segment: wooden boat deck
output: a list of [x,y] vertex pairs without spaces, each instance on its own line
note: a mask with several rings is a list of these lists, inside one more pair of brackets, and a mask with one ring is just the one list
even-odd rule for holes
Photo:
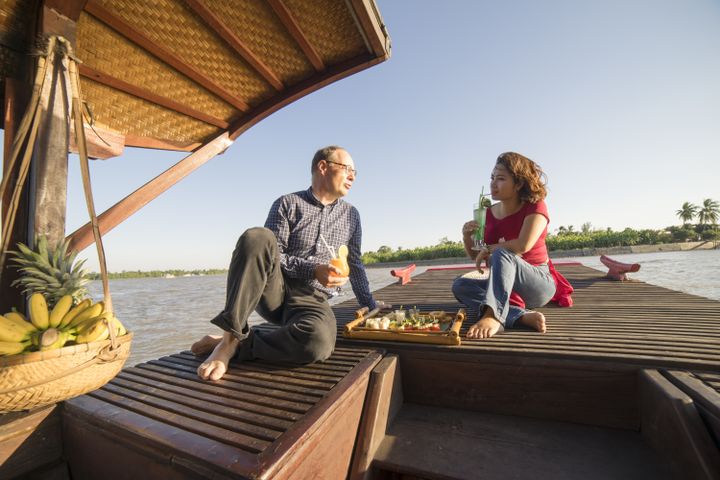
[[[526,329],[512,329],[489,339],[475,340],[464,339],[464,334],[473,322],[467,318],[461,331],[463,338],[461,347],[424,347],[432,349],[449,349],[463,353],[478,352],[537,358],[604,361],[643,366],[720,371],[720,302],[637,281],[621,282],[604,279],[602,272],[580,265],[559,265],[558,268],[574,287],[574,307],[561,308],[550,305],[539,310],[546,314],[549,330],[544,336]],[[376,298],[397,305],[416,306],[424,311],[442,309],[454,311],[461,307],[450,291],[453,278],[467,271],[455,269],[431,270],[412,278],[411,283],[404,286],[393,284],[375,293]],[[358,305],[351,300],[334,308],[340,329],[353,318]],[[364,340],[350,343],[368,345]]]
[[[579,265],[558,266],[575,288],[573,308],[544,307],[550,329],[545,336],[528,330],[512,330],[487,340],[463,340],[459,347],[340,339],[329,361],[300,367],[275,366],[261,361],[233,364],[222,382],[200,382],[194,371],[201,361],[186,351],[126,369],[102,389],[66,402],[63,409],[64,449],[73,478],[94,478],[101,471],[106,478],[347,478],[477,478],[477,474],[521,478],[667,478],[682,471],[689,478],[719,478],[720,467],[720,303],[639,282],[614,282],[602,278],[602,273]],[[453,297],[449,287],[460,270],[429,270],[405,286],[391,285],[375,293],[377,299],[427,310],[455,310],[461,306]],[[334,306],[340,329],[353,318],[357,303],[353,300]],[[472,324],[467,320],[461,334]]]

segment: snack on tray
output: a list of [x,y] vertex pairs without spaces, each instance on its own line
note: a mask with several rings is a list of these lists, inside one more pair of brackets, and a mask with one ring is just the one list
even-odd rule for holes
[[389,330],[399,332],[407,331],[416,332],[443,332],[449,330],[452,324],[455,319],[454,315],[444,311],[435,311],[424,313],[419,312],[417,309],[410,309],[406,310],[400,309],[379,316],[368,318],[357,327],[372,330]]

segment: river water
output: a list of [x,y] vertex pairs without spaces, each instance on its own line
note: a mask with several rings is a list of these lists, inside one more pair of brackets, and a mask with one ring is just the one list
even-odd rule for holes
[[[125,365],[129,366],[187,349],[193,341],[208,333],[221,333],[209,321],[223,306],[225,293],[225,275],[164,278],[119,279],[109,281],[115,312],[127,327],[134,332],[131,355]],[[720,250],[670,252],[618,255],[611,256],[616,260],[630,263],[637,262],[641,264],[640,271],[630,275],[635,279],[720,301]],[[373,291],[397,281],[390,273],[391,268],[368,268],[368,277]],[[598,257],[585,257],[554,259],[555,263],[578,261],[590,267],[606,271]],[[100,282],[92,282],[89,287],[92,296],[97,300],[102,299],[102,288]],[[341,295],[331,300],[331,303],[338,303],[354,297],[348,286]],[[419,266],[413,275],[420,274],[428,268]],[[262,320],[258,317],[251,319],[251,324]]]

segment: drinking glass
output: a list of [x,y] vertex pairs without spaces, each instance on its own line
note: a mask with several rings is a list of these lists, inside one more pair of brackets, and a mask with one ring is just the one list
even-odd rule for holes
[[478,228],[473,235],[473,243],[472,250],[478,250],[482,249],[485,245],[483,235],[483,227],[485,223],[486,212],[486,208],[482,207],[479,203],[473,203],[473,218],[478,225]]

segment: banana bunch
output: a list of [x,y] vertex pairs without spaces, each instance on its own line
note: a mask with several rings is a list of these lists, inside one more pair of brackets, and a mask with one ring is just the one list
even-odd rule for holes
[[73,297],[69,295],[62,296],[52,309],[48,308],[47,302],[43,294],[36,292],[31,295],[29,303],[29,321],[19,312],[11,312],[0,316],[0,355],[11,355],[34,350],[44,351],[64,347],[68,342],[87,343],[105,340],[110,337],[110,329],[112,328],[116,336],[126,335],[127,331],[120,321],[110,312],[104,312],[104,302],[93,303],[90,299],[85,299],[73,307]]

